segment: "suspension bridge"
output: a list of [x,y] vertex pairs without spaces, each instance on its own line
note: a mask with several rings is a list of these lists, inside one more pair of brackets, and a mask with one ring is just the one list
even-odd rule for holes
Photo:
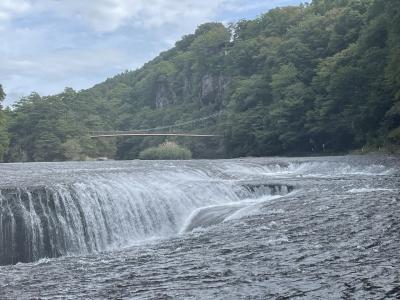
[[[170,130],[175,130],[178,128],[190,126],[196,126],[196,129],[198,129],[198,125],[202,123],[203,124],[210,119],[214,119],[222,115],[223,111],[219,111],[219,112],[200,118],[188,121],[165,126],[161,126],[152,128],[133,130],[125,131],[95,131],[91,132],[90,137],[93,138],[105,138],[118,137],[149,136],[158,136],[191,137],[220,137],[223,135],[213,134],[206,134],[186,132],[173,132]],[[162,132],[167,130],[169,132]]]

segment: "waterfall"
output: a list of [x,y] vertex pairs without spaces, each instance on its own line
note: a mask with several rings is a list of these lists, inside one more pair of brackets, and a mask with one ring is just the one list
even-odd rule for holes
[[240,185],[234,181],[211,178],[205,172],[176,170],[175,172],[150,172],[141,176],[128,173],[119,173],[87,176],[69,185],[55,184],[15,188],[0,188],[0,264],[34,261],[43,257],[53,257],[86,253],[114,249],[148,239],[169,237],[181,231],[187,218],[198,208],[235,202],[266,193],[279,193],[281,187],[267,186]]
[[[252,205],[258,201],[272,199],[264,196],[284,195],[292,191],[294,186],[282,184],[268,184],[272,174],[275,178],[306,176],[316,174],[328,175],[347,174],[362,172],[366,174],[391,172],[391,169],[378,165],[374,165],[368,168],[355,168],[348,165],[322,162],[298,162],[279,164],[271,162],[263,164],[256,161],[244,162],[238,161],[170,163],[126,162],[104,164],[88,163],[80,165],[74,164],[34,164],[5,166],[0,177],[0,238],[0,265],[34,261],[44,257],[84,254],[120,248],[150,239],[168,237],[200,227],[207,227],[242,215]],[[12,182],[17,178],[22,178],[17,183]]]

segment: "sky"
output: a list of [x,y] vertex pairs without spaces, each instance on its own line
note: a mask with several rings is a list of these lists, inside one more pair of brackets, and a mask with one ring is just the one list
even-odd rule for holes
[[9,105],[34,91],[42,95],[58,94],[66,87],[71,87],[77,90],[88,88],[126,70],[135,70],[165,50],[171,48],[183,35],[193,33],[197,26],[208,21],[216,21],[225,23],[234,22],[243,18],[251,19],[275,7],[300,4],[303,0],[121,0],[0,0],[0,81],[7,95],[4,105]]

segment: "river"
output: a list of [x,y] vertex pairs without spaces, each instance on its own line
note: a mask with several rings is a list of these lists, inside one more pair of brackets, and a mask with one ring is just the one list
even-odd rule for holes
[[400,158],[392,156],[344,156],[305,158],[253,158],[226,160],[162,161],[124,161],[0,164],[0,299],[304,299],[400,299]]

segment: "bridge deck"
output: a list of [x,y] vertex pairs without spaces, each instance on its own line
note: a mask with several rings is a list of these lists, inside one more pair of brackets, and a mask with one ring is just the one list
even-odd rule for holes
[[91,138],[112,137],[134,136],[173,136],[192,137],[220,137],[221,135],[206,134],[202,134],[182,133],[133,133],[129,132],[125,133],[117,132],[119,133],[110,133],[98,134],[94,134],[90,136]]

